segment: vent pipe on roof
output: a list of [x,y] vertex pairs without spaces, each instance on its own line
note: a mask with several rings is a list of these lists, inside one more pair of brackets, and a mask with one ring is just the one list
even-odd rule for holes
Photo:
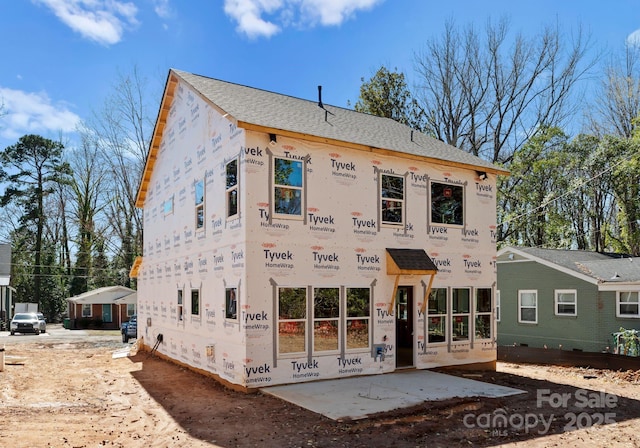
[[318,87],[318,106],[322,108],[324,108],[324,106],[322,102],[322,87],[320,84]]
[[415,131],[411,130],[411,136],[410,134],[411,142],[413,142],[413,132]]

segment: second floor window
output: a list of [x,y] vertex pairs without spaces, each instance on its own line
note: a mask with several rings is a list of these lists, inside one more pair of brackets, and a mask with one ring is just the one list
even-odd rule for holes
[[380,186],[381,214],[381,224],[403,225],[404,221],[404,177],[395,175],[382,174]]
[[273,184],[274,190],[274,215],[285,215],[295,217],[302,217],[303,207],[303,170],[304,164],[302,161],[279,158],[275,157],[274,162]]
[[239,214],[238,213],[238,161],[239,160],[235,159],[226,164],[226,196],[227,214],[227,218],[234,217]]
[[432,182],[430,191],[431,195],[431,223],[436,224],[441,224],[464,225],[464,187],[460,185],[455,185],[443,183]]

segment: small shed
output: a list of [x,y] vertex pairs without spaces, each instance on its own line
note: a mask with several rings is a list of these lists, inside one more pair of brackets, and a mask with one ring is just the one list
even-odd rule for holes
[[130,316],[136,313],[137,299],[137,291],[123,286],[118,285],[95,289],[67,299],[68,305],[68,313],[70,321],[70,328],[94,328],[115,329],[119,328],[122,323],[128,321]]

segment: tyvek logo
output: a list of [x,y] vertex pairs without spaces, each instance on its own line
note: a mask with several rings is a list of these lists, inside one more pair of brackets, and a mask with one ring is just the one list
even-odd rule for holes
[[462,233],[462,242],[464,246],[471,249],[475,248],[479,245],[480,237],[479,232],[477,228],[463,228]]
[[262,243],[262,251],[265,262],[265,267],[271,270],[290,270],[294,268],[294,253],[290,250],[279,250],[274,243]]
[[322,246],[312,246],[311,251],[313,262],[313,267],[315,271],[319,271],[324,276],[332,276],[336,272],[340,270],[340,256],[335,252],[326,252]]
[[355,259],[358,272],[364,276],[369,277],[376,276],[381,269],[381,260],[379,254],[371,254],[367,253],[366,249],[362,248],[355,248]]
[[464,254],[463,257],[464,271],[468,278],[475,280],[482,274],[482,262],[477,258],[475,258],[468,254]]
[[362,213],[355,211],[351,213],[351,217],[353,232],[360,241],[369,241],[373,239],[377,234],[377,223],[375,219],[370,219],[364,218]]

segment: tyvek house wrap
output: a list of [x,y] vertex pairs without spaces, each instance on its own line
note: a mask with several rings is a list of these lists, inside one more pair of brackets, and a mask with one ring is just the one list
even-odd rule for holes
[[[144,259],[138,277],[138,310],[139,334],[152,346],[159,333],[164,339],[156,350],[169,358],[217,376],[230,383],[249,388],[311,380],[390,372],[397,369],[396,318],[392,295],[398,285],[412,288],[412,366],[418,368],[491,362],[496,360],[495,325],[491,338],[478,339],[473,331],[475,304],[472,296],[467,319],[470,326],[468,340],[454,341],[449,333],[444,343],[427,342],[424,297],[431,280],[429,275],[392,275],[388,274],[387,248],[423,249],[437,268],[431,288],[468,288],[472,295],[476,288],[495,289],[495,258],[495,174],[481,180],[475,169],[383,153],[374,153],[294,135],[277,134],[272,143],[269,133],[245,129],[181,79],[174,92],[144,202]],[[303,161],[305,166],[301,217],[273,217],[273,165],[275,158]],[[283,353],[279,347],[278,288],[306,288],[308,295],[304,317],[305,347],[300,352]],[[317,350],[314,346],[314,288],[340,288],[341,306],[337,319],[338,343],[334,350]],[[370,288],[369,346],[351,349],[346,342],[347,309],[343,299],[346,288]],[[464,221],[461,226],[430,223],[432,202],[430,182],[461,187],[464,194]],[[383,173],[404,178],[404,226],[384,226],[380,222],[379,184]],[[238,215],[227,219],[226,164],[238,159]],[[233,288],[236,295],[236,318],[228,318],[226,291]],[[204,225],[197,229],[195,205],[197,195],[203,195]],[[448,303],[447,332],[456,324]],[[373,346],[383,346],[385,356],[374,356]],[[199,309],[191,310],[193,290]],[[201,180],[204,192],[196,191]]]

